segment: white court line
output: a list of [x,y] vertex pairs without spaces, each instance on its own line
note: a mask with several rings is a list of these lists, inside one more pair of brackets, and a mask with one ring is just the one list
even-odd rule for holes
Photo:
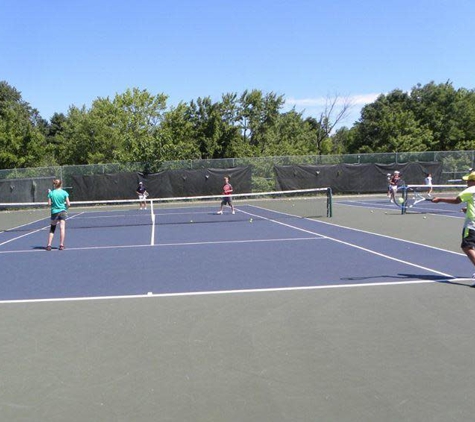
[[[32,231],[28,231],[28,232],[22,235],[17,236],[4,242],[0,243],[0,246],[2,246],[9,243],[20,239],[36,233],[40,231],[48,229],[51,225],[47,225],[43,227]],[[44,220],[46,218],[43,218],[30,223],[18,226],[13,229],[9,229],[11,230],[18,229],[18,228],[28,226],[29,224],[33,224],[40,221]],[[84,213],[80,213],[78,214],[68,218],[66,219],[68,220],[72,219]],[[4,253],[13,252],[15,251],[1,251],[0,253]],[[3,232],[1,233],[6,232],[8,231],[2,231]]]
[[372,232],[366,230],[358,229],[350,227],[328,222],[320,220],[307,220],[309,221],[316,222],[327,225],[339,228],[343,228],[349,230],[363,233],[398,241],[436,250],[457,255],[461,256],[465,256],[465,253],[457,252],[425,244],[412,241],[378,233]]
[[[410,214],[421,214],[437,217],[455,218],[459,219],[464,217],[463,213],[460,211],[444,209],[445,208],[439,208],[437,212],[432,208],[425,208],[421,206],[407,208]],[[370,208],[382,210],[391,209],[396,211],[401,208],[393,205],[395,204],[387,203],[389,204],[382,204],[372,202],[358,201],[347,201],[343,202],[337,201],[338,205],[342,206],[360,208],[362,208],[362,204],[366,208]],[[427,212],[421,212],[425,210]],[[412,212],[409,210],[414,210]]]
[[44,217],[24,224],[19,225],[9,229],[1,230],[0,229],[0,233],[2,233],[9,232],[13,230],[17,230],[23,227],[29,226],[42,221],[45,220],[45,221],[49,221],[49,219],[48,217]]
[[[291,287],[260,289],[226,290],[222,291],[208,291],[154,294],[151,292],[146,294],[136,295],[103,296],[91,297],[59,298],[35,299],[9,300],[0,301],[0,305],[7,304],[39,303],[58,302],[70,302],[87,301],[108,300],[134,299],[143,298],[162,298],[185,297],[201,296],[224,295],[238,294],[259,293],[286,292],[312,290],[323,290],[334,289],[353,288],[409,285],[435,283],[437,281],[429,280],[407,280],[409,281],[393,282],[369,283],[311,286]],[[437,283],[439,283],[443,280],[438,280]],[[446,281],[451,281],[451,278]]]
[[29,232],[19,236],[13,238],[8,240],[1,243],[0,242],[0,246],[2,246],[9,243],[17,240],[30,235],[46,229],[50,226],[46,226],[39,229],[33,231],[29,231]]
[[[291,228],[305,233],[317,235],[321,236],[329,240],[355,248],[384,258],[420,269],[422,269],[440,275],[451,278],[454,278],[451,275],[429,268],[403,260],[381,253],[373,250],[338,239],[331,237],[315,233],[315,232],[305,229],[290,225],[281,221],[273,220],[274,219],[263,218],[277,224]],[[253,215],[252,213],[244,212],[249,215]],[[331,223],[327,223],[331,225]]]
[[[148,244],[130,245],[114,245],[102,246],[67,248],[66,251],[84,251],[93,250],[116,249],[146,248],[155,247],[166,247],[189,246],[214,245],[231,244],[254,243],[277,242],[319,240],[323,240],[326,238],[322,236],[312,236],[314,237],[290,238],[257,239],[237,240],[230,240],[190,242],[165,243],[152,245]],[[30,253],[38,253],[36,252],[44,253],[44,250],[32,249],[28,249],[26,250],[22,250],[0,251],[0,255],[3,254]]]

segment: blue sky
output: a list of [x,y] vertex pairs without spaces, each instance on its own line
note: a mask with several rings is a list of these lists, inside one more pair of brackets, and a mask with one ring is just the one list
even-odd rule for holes
[[344,124],[349,127],[358,119],[361,107],[381,94],[397,89],[409,90],[417,84],[452,82],[455,88],[474,89],[475,62],[474,43],[475,1],[465,0],[154,0],[0,0],[0,77],[22,93],[22,98],[49,120],[55,112],[66,113],[71,105],[89,108],[96,97],[113,97],[132,87],[144,89],[153,94],[163,93],[169,96],[168,106],[208,96],[217,102],[224,93],[256,89],[285,96],[287,110],[293,107],[309,116],[319,116],[326,99],[338,97],[352,101],[353,109]]

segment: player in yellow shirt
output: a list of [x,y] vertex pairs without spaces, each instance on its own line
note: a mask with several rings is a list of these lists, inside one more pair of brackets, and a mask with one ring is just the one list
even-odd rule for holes
[[[456,197],[452,198],[446,198],[436,197],[432,199],[432,202],[437,203],[442,202],[452,204],[466,203],[466,207],[462,209],[465,213],[465,219],[463,229],[461,248],[467,256],[474,266],[475,264],[475,170],[462,178],[467,182],[467,188]],[[474,283],[471,287],[475,287],[475,272],[472,277]]]

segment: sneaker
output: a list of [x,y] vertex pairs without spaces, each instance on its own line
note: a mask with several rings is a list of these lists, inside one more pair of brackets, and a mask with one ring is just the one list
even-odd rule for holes
[[235,210],[233,210],[232,212],[233,216],[235,214]]
[[64,250],[65,249],[64,245],[60,245],[59,248],[59,250]]
[[217,213],[218,215],[222,215],[223,213],[223,211],[218,211]]
[[46,249],[46,251],[51,251],[51,246],[48,246],[44,249]]

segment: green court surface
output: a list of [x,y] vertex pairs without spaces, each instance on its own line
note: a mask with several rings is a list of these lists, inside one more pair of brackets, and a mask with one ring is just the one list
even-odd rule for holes
[[[1,302],[0,355],[1,390],[0,408],[1,420],[47,422],[119,421],[244,422],[346,421],[350,422],[453,421],[472,421],[475,413],[473,368],[475,363],[475,291],[462,283],[442,283],[422,281],[413,283],[344,285],[338,284],[313,288],[184,294],[156,296],[15,302]],[[461,220],[442,216],[400,215],[397,211],[386,213],[380,210],[356,209],[338,205],[334,203],[334,217],[326,222],[424,244],[459,253]],[[346,256],[336,256],[328,265],[337,265]],[[2,282],[15,283],[3,275]],[[287,257],[292,259],[291,246]]]

